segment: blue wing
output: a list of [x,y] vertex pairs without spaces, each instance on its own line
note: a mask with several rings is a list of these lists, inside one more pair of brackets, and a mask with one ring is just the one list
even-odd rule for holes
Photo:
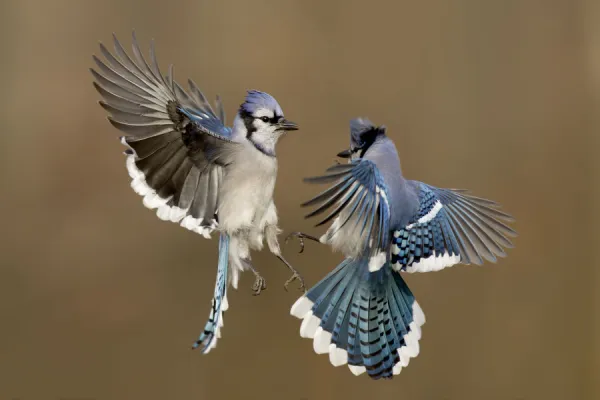
[[365,239],[362,251],[367,251],[371,253],[389,248],[389,227],[390,211],[386,186],[375,164],[369,160],[359,159],[346,164],[335,165],[326,170],[327,174],[319,177],[306,178],[305,181],[311,183],[334,183],[331,187],[303,204],[301,206],[308,206],[319,205],[316,209],[307,215],[306,218],[312,217],[329,210],[329,214],[316,225],[319,226],[328,222],[335,218],[336,220],[326,234],[328,240],[341,233],[345,235],[359,235]]
[[193,81],[190,79],[188,82],[190,89],[191,96],[186,93],[174,80],[173,83],[173,88],[179,104],[179,109],[194,125],[198,130],[206,134],[225,141],[231,142],[232,129],[224,125],[225,121],[225,114],[219,97],[217,97],[216,105],[219,118],[213,111],[209,103]]
[[506,255],[504,248],[514,247],[508,237],[516,236],[516,232],[501,221],[512,222],[514,218],[498,209],[499,205],[492,201],[468,195],[463,190],[441,189],[418,182],[419,192],[419,211],[408,225],[394,232],[392,242],[392,267],[396,270],[411,272],[424,272],[437,270],[460,263],[481,265],[484,258],[492,262],[496,262],[496,256],[502,257]]
[[131,187],[144,198],[144,203],[148,208],[156,209],[160,219],[176,222],[189,229],[207,236],[217,226],[216,213],[218,206],[218,189],[222,173],[220,165],[224,163],[229,149],[237,144],[231,142],[231,129],[225,126],[225,115],[221,102],[217,97],[216,113],[193,81],[189,81],[189,95],[174,79],[171,65],[168,76],[163,77],[157,62],[153,43],[150,48],[150,63],[145,59],[133,34],[133,58],[127,54],[118,40],[114,37],[114,56],[101,44],[99,48],[107,61],[102,61],[94,56],[98,71],[91,69],[95,80],[94,85],[103,98],[100,104],[110,114],[109,121],[126,135],[121,140],[127,147],[127,167],[132,180]]

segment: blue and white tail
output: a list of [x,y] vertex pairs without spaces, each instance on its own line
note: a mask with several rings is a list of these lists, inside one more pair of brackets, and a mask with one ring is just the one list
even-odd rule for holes
[[202,346],[201,352],[205,354],[216,347],[217,339],[221,337],[220,329],[223,327],[223,314],[228,308],[228,303],[226,293],[228,272],[230,236],[225,233],[221,233],[219,243],[219,255],[217,276],[213,298],[209,318],[202,333],[192,347],[194,349]]
[[419,352],[419,341],[421,337],[421,327],[425,322],[424,314],[404,280],[387,265],[376,272],[368,272],[368,258],[358,260],[346,259],[322,280],[297,301],[291,308],[291,315],[303,319],[300,329],[300,336],[313,339],[313,347],[317,354],[329,353],[330,362],[335,366],[347,364],[355,376],[365,372],[373,379],[390,378],[400,373],[402,368],[408,365],[409,359],[417,356]]

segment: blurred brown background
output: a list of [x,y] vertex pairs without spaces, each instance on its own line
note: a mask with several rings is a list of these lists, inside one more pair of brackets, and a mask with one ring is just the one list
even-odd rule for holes
[[[159,1],[5,1],[0,2],[0,103],[2,204],[0,291],[0,399],[74,399],[426,399],[459,400],[600,399],[600,284],[596,203],[600,198],[598,151],[600,72],[600,2],[592,0],[423,1]],[[287,314],[299,293],[282,290],[289,273],[266,252],[253,255],[270,288],[259,297],[251,296],[252,275],[244,275],[238,291],[230,291],[230,308],[217,350],[206,356],[188,350],[208,317],[216,270],[217,244],[172,224],[159,221],[130,188],[117,131],[107,123],[88,71],[99,40],[109,45],[114,30],[128,47],[133,27],[145,48],[154,36],[162,68],[174,62],[179,81],[193,76],[207,95],[222,94],[230,121],[248,88],[257,88],[275,95],[289,118],[300,123],[302,130],[279,143],[280,171],[276,197],[283,229],[319,232],[303,219],[299,204],[318,189],[301,184],[302,177],[320,173],[346,144],[349,118],[363,115],[387,126],[399,149],[406,175],[438,186],[471,188],[478,195],[495,199],[517,218],[516,248],[495,266],[459,266],[437,273],[406,276],[428,318],[419,356],[395,380],[374,382],[330,365],[327,357],[314,355],[310,341],[298,337],[299,322]],[[306,253],[298,256],[296,244],[284,251],[311,286],[340,260],[340,256],[309,242]]]

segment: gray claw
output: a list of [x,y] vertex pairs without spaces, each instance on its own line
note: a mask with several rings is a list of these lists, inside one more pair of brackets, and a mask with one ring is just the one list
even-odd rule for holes
[[266,280],[261,276],[257,274],[255,280],[254,285],[253,283],[252,290],[254,291],[253,295],[260,295],[260,294],[262,290],[266,290]]
[[285,290],[288,291],[288,285],[292,282],[296,280],[300,280],[300,285],[299,290],[303,290],[305,293],[306,291],[305,285],[303,277],[297,272],[294,272],[292,276],[285,282],[284,287]]

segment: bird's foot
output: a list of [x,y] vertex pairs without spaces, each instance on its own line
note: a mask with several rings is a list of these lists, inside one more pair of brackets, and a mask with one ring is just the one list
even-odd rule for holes
[[250,269],[255,276],[255,280],[252,286],[253,294],[255,296],[260,294],[262,290],[266,290],[266,281],[254,267],[248,258],[241,260],[245,267],[245,268]]
[[252,284],[253,295],[257,296],[258,294],[259,296],[262,290],[266,290],[267,286],[266,285],[266,280],[257,272],[255,272],[255,280],[253,286]]
[[317,238],[313,236],[306,234],[302,232],[293,232],[286,236],[284,243],[287,244],[289,240],[293,237],[295,237],[299,239],[300,244],[300,248],[299,253],[303,253],[305,245],[305,243],[304,239],[314,240],[313,241],[319,242],[321,241]]
[[299,290],[306,292],[305,284],[304,279],[296,270],[292,270],[293,274],[286,282],[285,281],[284,288],[287,292],[288,290],[288,285],[294,281],[297,280],[301,283],[300,284]]

